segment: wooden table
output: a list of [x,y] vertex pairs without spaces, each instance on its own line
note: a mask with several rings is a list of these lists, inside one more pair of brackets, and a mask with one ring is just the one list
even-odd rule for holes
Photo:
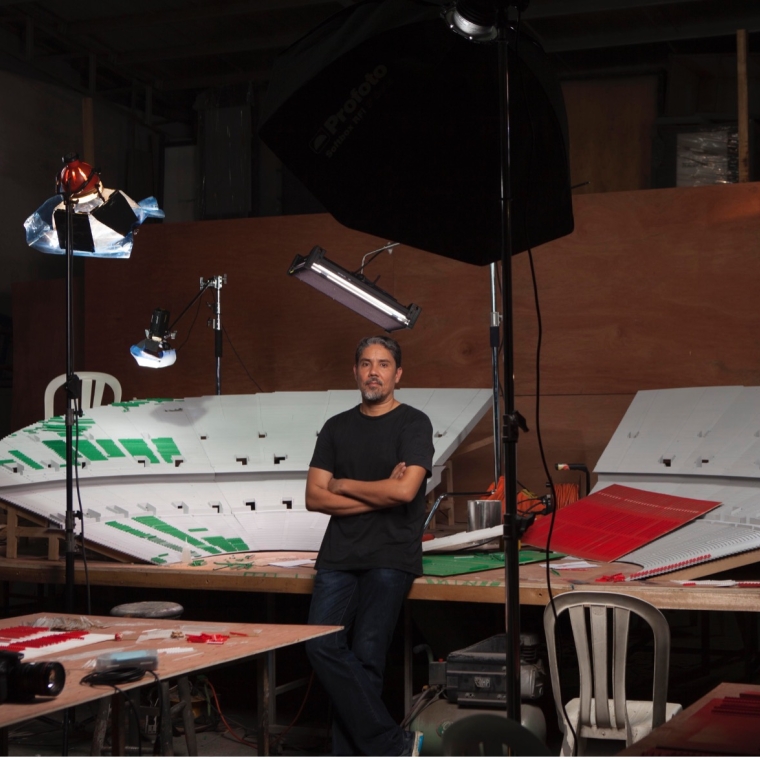
[[[299,594],[311,595],[315,570],[311,567],[283,568],[269,564],[275,560],[315,558],[316,553],[270,552],[227,555],[205,559],[202,564],[159,566],[112,562],[89,562],[90,584],[120,587]],[[663,609],[733,612],[760,612],[760,595],[757,588],[682,586],[673,579],[685,572],[638,581],[616,582],[598,582],[597,578],[635,571],[639,567],[623,563],[595,564],[589,569],[559,571],[551,576],[552,594],[557,595],[574,590],[615,592],[633,595]],[[408,597],[411,602],[419,600],[505,604],[504,571],[500,569],[448,577],[423,576],[414,581]],[[40,559],[0,559],[0,580],[63,585],[65,579],[63,562]],[[538,564],[520,566],[520,604],[545,607],[549,600],[545,569]],[[405,608],[404,689],[405,713],[410,709],[412,692],[411,617],[408,603]],[[80,585],[86,582],[82,565],[77,563],[75,582]],[[270,719],[275,722],[274,699]]]
[[[712,700],[728,697],[737,697],[744,692],[760,692],[760,685],[729,683],[722,683],[701,698],[645,737],[618,754],[628,756],[641,756],[644,751],[654,749],[655,747],[677,749],[683,746],[684,730],[685,724],[706,705]],[[721,754],[732,755],[736,754],[736,745],[732,746],[728,742]],[[745,722],[753,719],[745,717]],[[713,752],[718,755],[717,748]]]
[[[313,586],[314,569],[309,567],[283,568],[268,564],[275,559],[315,557],[315,553],[271,552],[228,555],[207,559],[203,565],[193,566],[183,565],[159,566],[112,562],[89,562],[90,584],[119,587],[310,594]],[[573,590],[618,592],[632,595],[645,600],[662,609],[745,612],[760,612],[760,595],[758,588],[694,586],[684,588],[669,575],[638,581],[616,582],[597,582],[597,578],[638,569],[625,563],[597,564],[592,569],[560,571],[551,577],[552,591],[555,595]],[[500,569],[449,577],[422,577],[415,580],[409,595],[409,600],[427,600],[505,604],[504,571]],[[41,559],[0,559],[0,580],[64,585],[64,562]],[[520,567],[520,604],[544,606],[549,602],[545,571],[537,563]],[[85,582],[84,568],[78,562],[74,581],[82,586]]]
[[[229,663],[255,659],[257,663],[257,723],[259,755],[269,755],[269,714],[270,686],[267,654],[278,649],[337,631],[341,627],[325,626],[223,623],[88,616],[90,620],[105,627],[93,629],[93,633],[122,634],[123,640],[90,644],[55,654],[44,656],[44,660],[60,662],[66,669],[66,684],[60,695],[54,698],[36,698],[35,702],[24,704],[6,703],[0,706],[0,728],[113,695],[115,690],[108,686],[92,686],[80,684],[80,679],[94,668],[84,666],[102,652],[119,648],[125,651],[143,649],[192,648],[193,652],[159,653],[159,663],[156,673],[161,681]],[[184,638],[137,640],[149,630],[188,631],[229,634],[231,629],[237,633],[220,645],[189,643]],[[78,616],[41,613],[4,619],[0,623],[3,628],[30,623],[41,616],[73,618]],[[154,683],[153,677],[148,673],[141,681],[118,686],[123,691]],[[40,659],[29,656],[23,661]]]

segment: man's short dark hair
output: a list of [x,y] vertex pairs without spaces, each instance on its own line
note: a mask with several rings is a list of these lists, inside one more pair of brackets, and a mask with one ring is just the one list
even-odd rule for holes
[[397,368],[401,367],[401,359],[402,357],[401,348],[396,340],[388,336],[375,336],[373,337],[366,337],[361,340],[358,345],[355,354],[355,365],[358,365],[360,359],[365,349],[371,345],[380,345],[391,353]]

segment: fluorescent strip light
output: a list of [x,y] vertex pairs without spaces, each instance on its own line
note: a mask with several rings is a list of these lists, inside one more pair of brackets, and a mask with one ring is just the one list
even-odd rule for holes
[[288,273],[298,278],[376,324],[389,332],[400,329],[413,327],[420,312],[420,307],[414,304],[404,307],[391,296],[376,285],[368,281],[361,275],[352,273],[325,258],[325,250],[315,246],[307,257],[297,256],[291,265]]

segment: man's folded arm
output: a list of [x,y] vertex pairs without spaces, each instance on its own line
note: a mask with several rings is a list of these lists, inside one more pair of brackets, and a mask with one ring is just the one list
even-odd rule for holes
[[358,499],[336,494],[329,490],[328,486],[332,478],[332,472],[313,467],[308,469],[305,499],[307,510],[338,516],[348,516],[373,511],[373,507]]
[[424,467],[417,465],[407,466],[403,463],[399,463],[394,469],[389,478],[376,481],[365,481],[346,479],[331,479],[328,483],[328,489],[335,495],[357,500],[378,509],[390,508],[411,502],[415,497],[427,474]]

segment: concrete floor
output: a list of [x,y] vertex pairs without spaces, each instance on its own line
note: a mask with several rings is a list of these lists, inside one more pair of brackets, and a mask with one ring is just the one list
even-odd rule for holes
[[[220,721],[216,730],[203,730],[196,734],[199,756],[222,757],[257,756],[255,733],[253,729],[250,712],[242,712],[234,709],[225,714],[225,719],[238,736],[249,744],[238,742]],[[63,749],[62,711],[42,719],[32,721],[13,727],[9,734],[9,756],[62,756]],[[76,709],[74,719],[76,723],[69,731],[68,756],[89,756],[91,752],[92,735],[95,709],[94,705],[84,705]],[[289,756],[318,755],[323,754],[324,740],[300,740],[287,736],[282,744],[274,746],[270,753]],[[188,756],[188,751],[184,736],[180,735],[173,738],[174,756]],[[152,737],[147,736],[142,743],[141,754],[147,756],[153,754]],[[128,745],[127,754],[133,756],[139,755],[134,735]],[[105,754],[110,755],[107,736]]]

